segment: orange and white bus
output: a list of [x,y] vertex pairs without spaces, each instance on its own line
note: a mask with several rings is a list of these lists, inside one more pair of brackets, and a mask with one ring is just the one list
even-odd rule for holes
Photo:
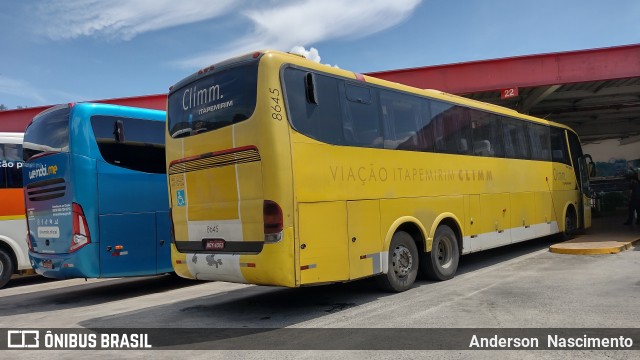
[[315,63],[299,56],[273,51],[261,51],[215,64],[178,82],[169,92],[166,148],[173,229],[172,260],[176,274],[189,278],[292,287],[353,280],[375,275],[384,289],[403,292],[412,285],[419,271],[439,281],[454,277],[460,255],[552,234],[568,235],[590,226],[587,166],[577,134],[566,126],[521,114],[516,111],[432,90],[418,89]]
[[23,133],[0,132],[0,289],[8,282],[13,274],[32,271],[28,256],[28,246],[26,240],[27,232],[26,227],[24,197],[22,187],[22,151]]

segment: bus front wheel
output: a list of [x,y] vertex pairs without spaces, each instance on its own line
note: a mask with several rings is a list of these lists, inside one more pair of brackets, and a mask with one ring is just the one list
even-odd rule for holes
[[433,280],[441,281],[450,279],[454,277],[457,270],[459,259],[459,251],[457,239],[455,232],[448,225],[440,225],[436,230],[432,245],[432,250],[427,253],[422,253],[423,255],[420,263],[422,272],[429,278]]
[[560,234],[560,241],[566,241],[572,239],[577,229],[577,222],[576,218],[575,211],[573,207],[569,207],[566,212],[565,216],[565,220],[564,229]]
[[14,265],[11,257],[5,250],[0,248],[0,288],[4,287],[11,278],[14,271]]
[[388,270],[386,274],[379,275],[376,279],[380,287],[386,291],[397,292],[401,292],[407,290],[412,286],[416,279],[419,265],[419,260],[418,251],[414,239],[407,232],[399,231],[393,235],[390,245],[388,255]]

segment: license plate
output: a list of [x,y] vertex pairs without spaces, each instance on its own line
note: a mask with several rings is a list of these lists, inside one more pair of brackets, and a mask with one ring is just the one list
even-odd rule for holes
[[224,249],[225,245],[225,240],[221,239],[209,239],[205,240],[205,250],[220,250]]
[[52,260],[43,260],[42,263],[42,267],[45,268],[49,269],[53,269],[53,264]]

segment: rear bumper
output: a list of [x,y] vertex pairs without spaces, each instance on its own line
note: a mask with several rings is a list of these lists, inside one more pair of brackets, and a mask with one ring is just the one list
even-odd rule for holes
[[[224,253],[211,251],[181,252],[177,249],[175,243],[171,244],[172,265],[177,275],[185,278],[214,281],[224,281],[238,283],[245,283],[261,285],[296,287],[295,256],[294,248],[293,227],[284,228],[283,239],[276,243],[258,243],[261,249],[260,253]],[[193,248],[202,248],[202,241],[193,241]],[[246,242],[244,246],[258,246],[257,242],[253,244]]]
[[29,250],[29,257],[32,266],[37,273],[46,277],[58,279],[81,278],[95,278],[100,277],[100,270],[98,252],[98,243],[91,243],[73,253],[61,254],[51,254],[35,253]]

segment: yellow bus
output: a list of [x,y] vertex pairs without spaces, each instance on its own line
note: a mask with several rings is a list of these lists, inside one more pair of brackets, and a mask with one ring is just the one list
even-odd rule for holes
[[168,100],[167,164],[173,230],[172,261],[176,274],[189,278],[292,287],[346,281],[375,276],[382,287],[391,291],[403,291],[412,286],[419,272],[439,281],[454,277],[460,255],[557,233],[566,236],[590,226],[587,166],[577,134],[565,126],[524,115],[512,110],[435,91],[417,89],[312,62],[300,56],[273,51],[260,51],[216,64],[187,77],[171,88]]

